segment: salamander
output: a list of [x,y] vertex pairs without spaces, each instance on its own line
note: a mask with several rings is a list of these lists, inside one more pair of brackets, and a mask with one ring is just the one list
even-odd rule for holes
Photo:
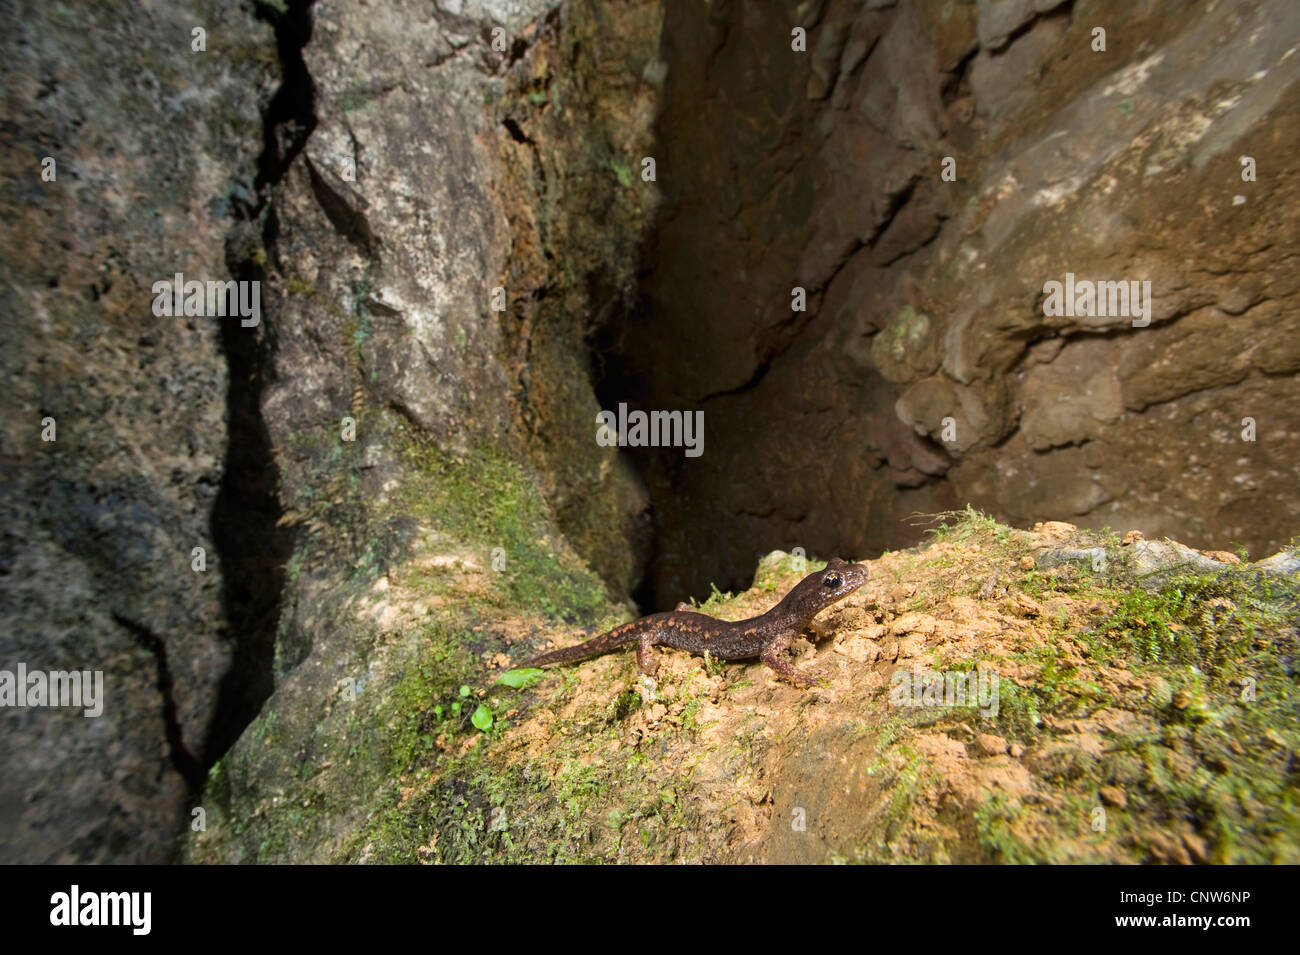
[[641,673],[654,677],[658,667],[651,648],[662,645],[724,660],[759,659],[779,676],[804,687],[817,684],[817,679],[796,669],[783,653],[800,633],[808,629],[818,640],[830,637],[830,631],[813,619],[820,611],[853,593],[868,580],[867,565],[832,559],[825,568],[806,576],[788,592],[780,602],[761,615],[738,621],[725,621],[695,611],[682,602],[671,612],[655,613],[616,628],[583,643],[545,653],[518,666],[539,667],[589,658],[628,643],[636,643],[636,662]]

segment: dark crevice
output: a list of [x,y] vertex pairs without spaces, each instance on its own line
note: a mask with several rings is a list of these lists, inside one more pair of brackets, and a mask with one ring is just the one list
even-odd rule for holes
[[901,189],[887,196],[888,210],[883,220],[875,230],[866,247],[874,249],[905,206],[912,198],[916,190],[920,177],[914,175]]
[[[261,409],[275,347],[275,315],[264,309],[259,327],[244,327],[237,321],[220,325],[220,344],[228,365],[227,444],[221,484],[211,517],[211,530],[222,575],[221,600],[226,637],[232,652],[232,663],[221,683],[215,713],[199,759],[201,771],[211,767],[239,737],[272,692],[274,650],[287,562],[292,550],[292,534],[280,525],[279,480],[270,437]],[[283,72],[280,85],[263,114],[263,144],[255,176],[256,207],[243,210],[227,239],[226,263],[235,280],[265,282],[268,263],[275,263],[279,225],[272,199],[273,191],[302,150],[316,124],[313,85],[301,52],[312,35],[311,0],[292,0],[283,13],[259,3],[258,15],[273,27]],[[266,258],[250,253],[260,245]]]
[[512,66],[527,54],[529,47],[528,42],[522,38],[517,38],[513,43],[509,52],[507,66]]
[[185,744],[177,712],[172,675],[168,664],[166,644],[160,637],[143,624],[114,612],[112,616],[116,623],[130,633],[137,643],[151,654],[156,661],[157,684],[162,700],[162,716],[170,759],[174,767],[184,780],[191,795],[197,795],[201,789],[207,771]]
[[335,230],[346,240],[368,258],[374,257],[375,240],[367,220],[362,212],[351,207],[345,199],[331,187],[309,159],[304,159],[314,197]]
[[775,356],[771,356],[759,363],[754,372],[747,381],[734,388],[713,392],[704,396],[699,402],[702,404],[716,398],[741,394],[755,388],[763,379],[770,369]]
[[[502,120],[502,124],[514,141],[528,146],[531,152],[540,194],[545,194],[547,190],[547,178],[545,166],[538,146],[535,140],[524,131],[517,121],[508,117]],[[541,228],[543,244],[547,246],[547,229],[543,218]]]
[[263,118],[263,149],[258,161],[258,172],[254,184],[263,206],[267,198],[267,188],[279,182],[310,136],[315,126],[314,89],[301,52],[311,38],[312,24],[310,9],[315,0],[290,0],[285,11],[281,12],[263,3],[258,3],[257,14],[274,28],[277,51],[283,72],[281,84],[269,103]]
[[948,73],[941,86],[941,102],[945,108],[950,107],[956,99],[969,93],[969,73],[980,48],[976,44],[966,53]]
[[524,132],[516,120],[507,117],[501,122],[505,127],[511,136],[516,142],[535,145],[535,141]]
[[[810,223],[821,174],[839,173],[835,150],[826,146],[799,147],[791,141],[816,128],[822,106],[806,102],[803,84],[732,83],[716,71],[731,58],[726,34],[744,17],[737,7],[713,5],[707,13],[677,8],[665,16],[659,59],[684,66],[665,77],[648,151],[668,159],[728,152],[726,129],[681,117],[721,97],[769,93],[781,109],[739,113],[754,124],[776,122],[781,132],[764,126],[770,148],[761,163],[744,164],[745,185],[692,191],[667,179],[642,246],[636,300],[597,318],[588,340],[593,356],[594,389],[600,408],[705,408],[709,438],[703,460],[686,459],[679,448],[636,448],[621,452],[644,484],[651,507],[650,554],[631,596],[643,611],[666,610],[687,595],[707,596],[708,584],[743,589],[752,579],[753,557],[796,542],[814,552],[873,548],[895,506],[916,488],[942,483],[945,478],[910,469],[859,478],[866,487],[880,486],[878,516],[843,527],[826,515],[839,507],[816,487],[787,486],[800,457],[768,440],[765,427],[823,428],[828,406],[842,417],[832,432],[854,436],[877,411],[867,404],[890,395],[882,383],[863,374],[863,398],[829,401],[822,382],[803,383],[807,371],[840,373],[828,333],[846,331],[845,309],[859,308],[864,329],[880,320],[866,310],[882,307],[870,285],[878,271],[934,243],[944,218],[932,229],[923,173],[873,183],[857,229],[822,228]],[[881,48],[878,36],[838,83],[853,76],[863,103],[874,103],[863,83],[886,82],[866,67]],[[971,48],[946,76],[948,97],[965,86],[977,51]],[[794,312],[774,303],[793,284],[805,287],[807,312]],[[756,313],[744,319],[702,314],[701,299],[714,309],[729,301]],[[787,447],[805,452],[820,443],[839,448],[842,437],[818,442],[811,434],[795,434]],[[729,296],[681,292],[682,284],[730,283]],[[729,163],[721,159],[693,169],[695,177],[728,175]],[[951,456],[937,442],[922,439],[921,446],[950,468]],[[777,446],[777,458],[749,467],[748,445],[758,454]],[[807,469],[818,476],[833,470],[834,461],[815,461]],[[851,119],[870,128],[879,118],[866,110]],[[728,335],[703,333],[700,327],[714,321]],[[790,275],[790,282],[760,273],[763,268]],[[884,544],[895,546],[910,537],[905,530]],[[863,415],[845,417],[845,407],[861,408]],[[896,130],[880,130],[883,140],[896,139]],[[527,133],[506,128],[521,143]],[[784,407],[777,390],[790,392]],[[846,373],[845,388],[859,384]]]

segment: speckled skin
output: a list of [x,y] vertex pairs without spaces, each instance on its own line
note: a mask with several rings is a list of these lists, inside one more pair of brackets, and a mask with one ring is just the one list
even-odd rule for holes
[[817,679],[796,670],[782,654],[803,630],[810,630],[820,640],[831,634],[812,618],[822,610],[858,589],[868,579],[867,565],[851,564],[833,558],[824,569],[806,576],[776,605],[762,615],[739,621],[726,621],[693,611],[684,602],[671,612],[653,614],[616,628],[576,646],[548,652],[519,666],[535,667],[570,662],[598,655],[621,645],[635,641],[638,667],[642,673],[652,677],[658,669],[651,647],[662,645],[727,660],[759,658],[780,676],[798,685],[814,685]]

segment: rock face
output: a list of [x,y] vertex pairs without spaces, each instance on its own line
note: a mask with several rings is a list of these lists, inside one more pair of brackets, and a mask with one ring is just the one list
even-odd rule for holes
[[[1132,526],[1197,542],[1233,540],[1259,553],[1282,546],[1300,523],[1296,441],[1300,400],[1295,255],[1300,213],[1295,174],[1299,63],[1289,52],[1300,32],[1300,8],[1283,0],[1224,5],[1191,14],[1179,3],[821,3],[785,8],[680,5],[667,14],[664,43],[672,52],[658,134],[665,201],[643,284],[644,306],[621,337],[627,400],[651,408],[703,408],[707,451],[700,460],[641,454],[656,513],[658,548],[650,591],[657,606],[745,579],[757,555],[777,546],[827,554],[894,546],[918,533],[901,519],[968,501],[1016,524],[1061,515],[1091,527]],[[1048,314],[1045,284],[1080,280],[1151,283],[1149,317]],[[790,51],[791,24],[808,29],[807,54]],[[793,310],[795,288],[806,290],[807,311]],[[1253,181],[1242,181],[1245,155],[1257,165]],[[1096,49],[1095,27],[1105,27],[1105,50]],[[956,181],[940,176],[949,156]]]
[[[283,449],[304,427],[336,427],[348,408],[395,412],[444,448],[463,454],[483,440],[526,450],[537,465],[561,528],[618,592],[628,591],[641,571],[633,541],[645,498],[627,463],[594,442],[596,404],[582,344],[602,315],[634,289],[635,255],[654,200],[620,184],[617,175],[648,137],[650,84],[638,78],[659,31],[654,4],[624,4],[612,9],[533,3],[441,5],[431,18],[401,6],[378,11],[352,3],[319,3],[313,8],[314,34],[303,55],[314,89],[314,130],[275,198],[280,231],[277,271],[270,281],[277,311],[283,314],[265,407],[272,443]],[[293,486],[310,487],[316,477],[289,461]],[[619,64],[606,77],[601,61]]]
[[[193,857],[263,862],[293,857],[329,860],[371,811],[374,794],[397,784],[392,767],[438,735],[419,714],[433,694],[457,689],[475,653],[500,649],[515,625],[536,628],[541,620],[589,624],[609,606],[606,590],[625,595],[640,574],[646,496],[625,460],[595,441],[597,401],[584,341],[635,292],[636,257],[656,199],[631,177],[649,141],[660,14],[651,3],[509,3],[371,6],[353,1],[315,4],[302,65],[311,85],[310,114],[295,121],[311,131],[269,192],[276,228],[252,237],[247,268],[264,272],[273,347],[267,349],[263,414],[293,543],[275,646],[274,689],[262,713],[213,771],[202,802],[210,827],[190,848]],[[308,783],[290,831],[276,808],[298,785]]]
[[[108,4],[10,3],[3,40],[4,175],[0,299],[5,335],[0,423],[0,499],[5,514],[0,542],[0,669],[103,671],[103,714],[92,719],[75,708],[0,708],[0,860],[11,862],[165,861],[171,856],[190,790],[202,781],[201,765],[235,647],[224,605],[234,553],[219,524],[228,455],[230,374],[220,319],[155,317],[151,285],[181,272],[192,279],[227,278],[224,245],[237,204],[249,200],[260,143],[259,92],[275,68],[271,33],[231,0],[188,0],[121,11]],[[193,28],[206,27],[207,52],[192,51]],[[192,571],[195,547],[206,553],[206,572]]]
[[[515,605],[575,620],[606,600],[578,555],[619,595],[636,585],[644,558],[646,496],[625,458],[595,442],[596,401],[586,339],[635,294],[636,258],[657,197],[632,174],[649,144],[661,18],[657,3],[488,2],[385,6],[294,0],[260,7],[261,23],[227,3],[193,3],[126,21],[37,4],[6,39],[9,133],[4,303],[7,327],[24,330],[3,358],[15,387],[5,395],[3,668],[106,670],[108,702],[97,721],[65,709],[3,711],[0,859],[159,861],[167,858],[205,773],[270,697],[269,720],[291,723],[294,699],[330,700],[320,680],[357,678],[379,663],[366,625],[338,617],[390,567],[433,544],[461,553],[478,572],[500,571]],[[261,322],[154,315],[152,284],[175,275],[260,283]],[[46,154],[58,163],[51,182],[40,178]],[[52,418],[57,441],[42,442],[43,419]]]

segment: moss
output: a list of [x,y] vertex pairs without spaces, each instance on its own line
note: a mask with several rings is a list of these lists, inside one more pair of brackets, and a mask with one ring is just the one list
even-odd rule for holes
[[939,522],[937,527],[928,529],[926,533],[936,542],[961,543],[970,540],[991,540],[1001,542],[1009,540],[1015,532],[1012,528],[999,523],[991,516],[968,505],[963,510],[942,512],[931,516]]
[[641,707],[642,697],[634,689],[628,689],[621,692],[615,699],[612,709],[612,719],[620,721],[625,719]]
[[1265,576],[1231,571],[1214,574],[1181,574],[1155,592],[1136,588],[1116,595],[1116,611],[1095,633],[1107,632],[1117,650],[1130,652],[1143,661],[1187,664],[1212,675],[1238,662],[1252,651],[1257,634],[1280,623],[1284,612],[1276,598],[1284,598],[1285,589]]
[[415,477],[394,493],[392,507],[402,513],[436,515],[441,526],[455,528],[462,539],[475,545],[485,556],[490,567],[496,561],[491,577],[499,594],[498,606],[507,603],[524,612],[534,612],[569,623],[592,624],[609,613],[606,593],[600,578],[581,566],[575,557],[563,555],[552,529],[552,519],[533,476],[521,462],[493,446],[480,446],[459,460],[438,450],[434,445],[406,437],[400,450]]
[[[754,586],[759,587],[769,592],[775,592],[779,584],[783,586],[787,584],[790,577],[801,578],[826,567],[826,561],[806,558],[806,556],[787,553],[783,551],[775,551],[765,556],[759,563],[754,576]],[[730,594],[720,595],[714,586],[709,601],[719,597],[723,600],[730,599]]]
[[937,351],[930,330],[932,324],[928,316],[909,305],[902,308],[884,329],[875,335],[871,344],[872,357],[877,367],[890,381],[901,382],[913,375],[925,373],[936,364]]
[[614,158],[610,158],[608,162],[609,167],[614,173],[619,184],[623,187],[630,187],[633,182],[633,175],[631,167],[627,164]]
[[[662,786],[654,769],[641,759],[594,761],[586,754],[593,737],[566,734],[557,738],[555,759],[500,766],[480,746],[458,756],[440,758],[434,780],[399,806],[392,806],[374,818],[346,857],[383,862],[437,861],[446,863],[547,861],[564,863],[618,859],[628,835],[638,847],[658,846],[664,862],[671,858],[672,844],[664,840],[665,828],[677,829],[686,824],[677,785]],[[608,742],[609,734],[596,733],[593,740]]]
[[[1033,618],[1014,630],[1016,678],[1000,680],[998,713],[989,731],[1028,746],[1025,762],[1039,796],[1029,805],[1003,792],[987,793],[973,810],[937,813],[963,835],[951,844],[963,861],[1018,863],[1196,861],[1262,863],[1300,858],[1294,775],[1286,761],[1296,745],[1294,684],[1300,600],[1297,585],[1241,568],[1210,574],[1180,574],[1156,589],[1142,589],[1124,567],[1116,534],[1080,531],[1074,546],[1102,546],[1109,552],[1109,571],[1099,574],[1086,565],[1015,574],[1015,585],[1043,602]],[[931,597],[960,592],[953,575],[972,575],[972,562],[1016,561],[1026,553],[1028,536],[968,510],[942,516],[933,549],[905,562],[899,579],[923,581]],[[926,772],[908,744],[916,732],[959,728],[969,715],[959,710],[941,710],[926,718],[892,720],[876,732],[880,755],[869,771],[885,777],[892,788],[884,833],[894,852],[938,862],[946,850],[927,843],[905,811],[915,772]],[[1001,659],[945,647],[941,654],[948,670]],[[1106,785],[1124,790],[1124,805],[1103,805],[1098,792]],[[888,858],[883,847],[858,849],[860,858]],[[1100,755],[1082,741],[1089,734],[1101,741]],[[1103,831],[1092,831],[1094,818],[1106,821]]]
[[993,861],[1011,864],[1034,864],[1047,861],[1043,856],[1041,845],[1025,840],[1014,831],[1011,825],[1020,814],[1020,808],[1004,792],[993,792],[974,810],[973,819],[979,846],[986,851]]
[[[1108,757],[1097,761],[1065,748],[1039,764],[1039,770],[1070,790],[1120,782],[1128,793],[1127,811],[1108,810],[1110,839],[1123,840],[1139,861],[1158,861],[1160,840],[1146,835],[1153,820],[1171,829],[1180,826],[1204,840],[1212,862],[1273,862],[1296,858],[1300,829],[1291,786],[1278,761],[1296,742],[1292,671],[1295,663],[1296,588],[1247,571],[1228,570],[1217,574],[1181,575],[1155,591],[1097,589],[1115,608],[1096,625],[1076,636],[1094,663],[1127,666],[1152,687],[1145,700],[1127,699],[1125,707],[1148,716],[1156,732],[1115,737],[1108,745]],[[1043,650],[1043,669],[1030,688],[1015,687],[1001,697],[1002,724],[1029,737],[1042,713],[1078,713],[1115,702],[1054,664],[1050,650]]]

